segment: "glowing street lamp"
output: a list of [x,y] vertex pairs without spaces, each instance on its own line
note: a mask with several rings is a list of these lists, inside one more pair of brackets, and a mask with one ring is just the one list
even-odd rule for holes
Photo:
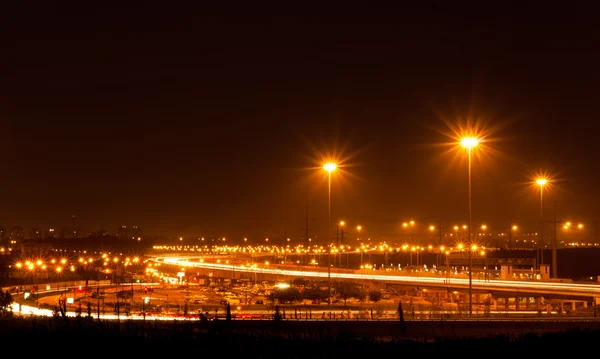
[[544,178],[540,178],[536,179],[536,184],[539,185],[540,189],[540,217],[543,217],[543,189],[545,185],[549,183],[548,179]]
[[[548,184],[549,180],[544,177],[539,177],[534,181],[540,188],[540,245],[544,246],[543,245],[544,241],[544,230],[543,209],[543,198],[544,186]],[[537,256],[539,257],[538,263],[543,264],[543,248],[538,246]]]
[[328,177],[328,244],[327,242],[329,248],[328,253],[328,306],[331,307],[331,173],[337,169],[337,164],[332,162],[328,162],[323,165],[323,170],[327,171]]
[[[471,240],[472,216],[471,184],[471,167],[472,149],[478,145],[480,141],[477,137],[468,136],[470,137],[463,137],[460,142],[462,147],[466,148],[468,152],[468,202],[469,218],[468,233],[468,237],[469,243]],[[468,257],[469,261],[468,265],[469,273],[469,316],[472,316],[472,251],[469,251]]]

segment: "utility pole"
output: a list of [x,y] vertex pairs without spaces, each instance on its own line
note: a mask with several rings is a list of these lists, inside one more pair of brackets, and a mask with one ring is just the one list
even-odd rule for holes
[[[314,218],[309,218],[309,209],[308,194],[306,199],[305,216],[305,224],[303,229],[304,235],[304,242],[305,248],[307,252],[307,263],[310,262],[310,253],[309,255],[311,245],[310,236],[311,229],[309,226],[309,220],[314,220]],[[304,254],[301,255],[304,256]]]
[[558,278],[557,263],[557,208],[557,200],[554,200],[553,222],[554,224],[554,237],[551,244],[552,254],[552,278]]
[[309,228],[308,209],[308,197],[306,201],[305,216],[305,236],[304,241],[305,239],[305,245],[308,249],[309,245]]
[[439,266],[441,252],[441,248],[443,244],[442,233],[442,222],[440,219],[439,224],[439,230],[438,228],[439,236],[439,241],[438,245],[440,249],[440,254],[439,252],[437,258],[436,262],[436,265]]
[[286,264],[287,258],[287,246],[289,243],[287,241],[287,229],[284,229],[284,243],[283,247],[284,251],[284,264]]
[[509,235],[508,248],[509,250],[512,249],[512,233],[513,229],[512,220],[510,220],[509,223]]

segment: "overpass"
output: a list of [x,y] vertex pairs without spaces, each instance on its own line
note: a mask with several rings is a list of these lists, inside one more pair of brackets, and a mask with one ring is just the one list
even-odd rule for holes
[[[434,275],[400,275],[393,271],[369,270],[361,270],[357,271],[332,269],[330,275],[324,268],[314,267],[266,265],[261,267],[230,264],[200,261],[200,257],[192,257],[158,256],[150,259],[157,262],[179,266],[230,272],[269,275],[274,275],[278,277],[301,278],[316,278],[338,280],[362,280],[427,288],[449,290],[466,290],[469,286],[469,279]],[[510,295],[524,297],[529,296],[533,297],[576,298],[582,300],[590,300],[600,305],[600,284],[534,280],[512,280],[484,279],[472,277],[472,290],[478,292]]]

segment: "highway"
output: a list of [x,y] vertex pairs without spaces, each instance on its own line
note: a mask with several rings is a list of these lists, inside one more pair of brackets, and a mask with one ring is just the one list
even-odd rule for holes
[[[536,280],[523,281],[515,280],[500,280],[494,279],[488,280],[472,278],[472,289],[487,292],[502,292],[521,293],[525,295],[546,295],[565,296],[573,298],[600,298],[600,284],[595,284],[563,282],[556,282]],[[398,275],[392,272],[369,271],[369,273],[339,273],[332,269],[330,275],[331,279],[349,279],[378,281],[435,288],[467,289],[469,285],[469,278],[452,278],[429,276]],[[329,274],[324,270],[294,270],[278,268],[272,265],[263,267],[247,267],[249,266],[205,262],[207,261],[193,261],[193,257],[155,257],[151,260],[161,263],[170,264],[178,266],[262,274],[260,273],[291,277],[329,278]]]

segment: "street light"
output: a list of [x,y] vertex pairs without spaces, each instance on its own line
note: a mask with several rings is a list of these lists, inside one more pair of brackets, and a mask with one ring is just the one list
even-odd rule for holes
[[517,230],[518,228],[518,226],[516,225],[512,225],[509,229],[509,240],[508,245],[509,249],[512,249],[512,238],[513,232]]
[[[472,215],[471,185],[471,167],[472,149],[478,145],[479,139],[475,137],[465,137],[461,139],[461,143],[462,147],[466,148],[468,152],[468,205],[469,217],[468,234],[468,238],[469,244],[471,241]],[[469,316],[472,316],[472,255],[472,251],[469,251],[468,254],[469,282]]]
[[543,241],[544,230],[543,207],[543,191],[544,187],[549,181],[547,178],[541,177],[536,179],[535,183],[540,186],[540,245],[538,245],[538,249],[539,265],[543,264],[543,252],[544,248],[539,246],[542,245],[543,247],[544,239]]
[[540,186],[540,217],[543,217],[543,188],[548,182],[549,181],[545,178],[539,178],[536,180],[536,184]]
[[336,170],[337,166],[334,162],[328,162],[323,165],[323,170],[327,171],[328,177],[328,240],[328,300],[328,306],[331,307],[331,243],[331,183],[331,173]]

